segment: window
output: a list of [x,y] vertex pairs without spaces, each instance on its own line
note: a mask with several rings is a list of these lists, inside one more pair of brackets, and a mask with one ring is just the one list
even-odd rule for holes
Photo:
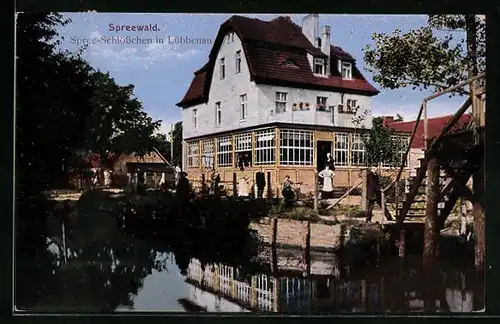
[[235,135],[235,150],[237,161],[238,164],[240,160],[240,156],[246,156],[249,162],[253,161],[252,160],[252,133],[242,133],[244,134],[239,134]]
[[347,107],[348,111],[350,108],[351,110],[356,108],[357,106],[357,100],[349,99],[347,99]]
[[233,155],[232,150],[232,141],[231,136],[223,136],[225,137],[220,137],[218,140],[218,149],[217,154],[218,158],[217,160],[217,164],[219,167],[223,167],[232,166]]
[[275,162],[276,148],[275,133],[274,129],[265,130],[256,132],[256,145],[255,149],[256,159],[255,164],[274,164]]
[[336,134],[335,135],[335,143],[334,152],[335,160],[335,164],[339,166],[347,166],[348,164],[348,134],[342,133],[338,133]]
[[236,74],[241,73],[241,52],[240,50],[236,52]]
[[352,137],[351,158],[351,165],[356,166],[363,166],[365,163],[365,147],[362,134],[353,134]]
[[293,67],[298,65],[295,63],[296,62],[290,59],[287,59],[283,61],[282,65]]
[[188,144],[188,167],[199,167],[199,143],[197,142],[192,142]]
[[319,36],[317,39],[317,47],[321,48],[322,44],[321,39]]
[[247,117],[247,95],[245,94],[241,95],[240,96],[240,118],[241,120],[245,120]]
[[221,116],[222,118],[221,111],[221,104],[220,102],[216,102],[215,105],[215,123],[217,126],[221,125]]
[[349,62],[342,62],[341,65],[341,70],[342,78],[345,79],[352,79],[352,64]]
[[[409,144],[409,140],[410,138],[408,136],[394,135],[392,136],[391,137],[394,144],[395,144],[399,154],[397,155],[397,159],[394,163],[395,166],[399,167],[403,161],[404,156],[406,152],[406,150]],[[408,166],[408,162],[406,159],[404,162],[404,166]]]
[[314,60],[314,72],[315,74],[319,74],[323,75],[325,74],[325,70],[324,59],[316,58]]
[[[409,145],[409,138],[408,136],[396,135],[392,135],[391,137],[392,143],[397,151],[398,153],[395,157],[395,161],[384,161],[382,164],[383,167],[400,167],[400,166],[408,145]],[[404,161],[404,165],[407,166],[407,161],[408,160]]]
[[212,139],[202,140],[202,167],[211,168],[213,167],[214,159],[214,140]]
[[234,35],[236,34],[232,33],[230,34],[231,36],[231,42],[234,42]]
[[220,78],[221,80],[225,78],[225,58],[221,58],[220,61]]
[[275,108],[276,113],[282,113],[286,111],[287,95],[287,93],[283,92],[276,92],[276,110]]
[[284,129],[280,131],[280,164],[285,165],[313,165],[313,134],[311,131],[291,130]]
[[193,128],[196,129],[197,127],[198,118],[197,117],[197,109],[193,109],[192,113],[192,117],[193,121],[192,119]]
[[317,110],[322,111],[327,111],[327,97],[317,97]]

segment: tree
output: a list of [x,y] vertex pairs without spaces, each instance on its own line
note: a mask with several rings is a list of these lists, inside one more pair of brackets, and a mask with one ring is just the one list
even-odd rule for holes
[[354,125],[362,130],[362,134],[361,139],[365,149],[365,154],[364,161],[367,166],[377,166],[381,164],[390,167],[399,167],[401,164],[401,151],[406,148],[403,141],[399,140],[398,136],[393,129],[385,125],[382,117],[374,117],[372,120],[372,127],[368,129],[364,127],[363,122],[368,114],[364,113],[353,119]]
[[[382,88],[391,89],[398,89],[409,87],[414,89],[439,91],[457,84],[466,79],[469,67],[474,64],[479,72],[485,71],[485,22],[474,15],[429,15],[428,26],[402,34],[401,30],[397,29],[391,34],[379,33],[373,34],[372,38],[375,42],[375,46],[367,45],[364,50],[364,59],[367,65],[367,71],[373,73],[373,80],[380,84]],[[473,53],[467,52],[465,30],[469,19],[472,19],[477,28],[476,41],[477,45]],[[437,37],[436,32],[444,33],[444,37]],[[467,94],[462,89],[459,94]]]
[[56,49],[61,40],[55,28],[68,24],[69,20],[56,13],[23,13],[17,15],[16,36],[16,224],[16,249],[25,250],[30,255],[35,255],[38,249],[45,249],[45,222],[51,206],[44,198],[42,191],[67,185],[67,172],[70,167],[85,168],[81,158],[91,153],[99,153],[102,158],[110,153],[124,153],[135,152],[142,154],[152,149],[153,139],[152,135],[159,125],[159,121],[153,121],[144,111],[140,102],[133,95],[133,85],[119,86],[109,75],[93,69],[81,56],[81,51],[73,53]]
[[[391,34],[375,33],[372,37],[375,42],[375,46],[367,45],[364,50],[364,58],[367,64],[367,70],[373,73],[373,79],[384,88],[391,89],[398,89],[410,86],[414,89],[439,91],[456,84],[485,71],[486,49],[485,21],[478,16],[470,15],[429,15],[427,26],[404,34],[398,29]],[[484,222],[484,213],[483,208],[475,203],[475,215],[474,219],[476,236],[476,269],[481,273],[484,268],[484,249],[485,245]],[[475,193],[481,199],[484,188],[481,169],[474,175]],[[470,95],[467,91],[461,89],[451,94]],[[437,37],[437,32],[443,32],[443,37]]]
[[141,156],[151,151],[155,143],[153,134],[160,127],[160,121],[153,121],[143,109],[142,104],[134,95],[134,85],[119,86],[109,74],[96,71],[91,76],[94,92],[91,98],[91,105],[92,113],[87,120],[85,132],[85,140],[82,144],[81,150],[87,153],[97,153],[101,159],[101,164],[106,165],[109,161],[109,155],[129,154],[134,153]]

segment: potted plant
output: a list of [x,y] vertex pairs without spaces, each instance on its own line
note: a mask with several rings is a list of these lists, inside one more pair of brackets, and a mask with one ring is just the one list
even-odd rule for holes
[[302,110],[303,106],[303,102],[300,102],[299,105],[300,110]]
[[308,111],[309,107],[309,103],[307,101],[305,104],[305,107]]
[[296,111],[297,109],[297,103],[293,103],[292,108],[293,111]]

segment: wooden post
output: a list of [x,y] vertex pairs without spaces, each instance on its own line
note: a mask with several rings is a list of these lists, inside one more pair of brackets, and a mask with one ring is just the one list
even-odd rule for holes
[[367,310],[367,281],[366,279],[362,279],[361,284],[361,297],[362,311],[366,312]]
[[272,271],[273,273],[277,273],[278,269],[277,251],[276,247],[277,239],[278,223],[278,219],[279,218],[275,217],[273,219],[272,238],[271,249],[272,247]]
[[202,196],[204,196],[206,191],[206,178],[205,173],[202,173],[201,176],[201,188]]
[[[473,190],[475,199],[473,206],[475,241],[475,266],[476,272],[481,277],[484,270],[485,238],[485,223],[483,206],[485,200],[484,195],[485,187],[484,189],[485,180],[484,176],[485,164],[485,160],[483,156],[481,164],[477,171],[473,175]],[[478,68],[478,63],[476,58],[477,54],[477,24],[475,15],[465,15],[467,47],[467,52],[474,60],[469,64],[468,77],[471,78],[477,76]],[[474,129],[475,145],[480,145],[481,139],[478,129],[481,124],[481,116],[482,114],[480,102],[475,94],[478,87],[478,81],[475,80],[469,83],[469,90],[472,107],[472,112],[474,124]]]
[[346,236],[346,226],[345,224],[341,224],[340,227],[339,236],[340,234],[339,240],[339,244],[338,248],[341,249],[343,249],[345,247],[346,239],[345,234]]
[[251,278],[251,288],[250,292],[251,296],[250,300],[250,304],[252,308],[257,308],[257,295],[258,297],[257,290],[257,279],[256,275],[253,275]]
[[280,293],[281,291],[280,278],[277,277],[273,277],[272,280],[274,281],[273,294],[273,299],[274,303],[273,304],[273,308],[274,312],[280,312]]
[[311,224],[309,220],[307,223],[307,230],[305,240],[305,254],[306,272],[307,277],[310,277],[311,273],[311,260],[310,249],[311,229]]
[[63,216],[62,223],[61,221],[62,245],[63,249],[62,253],[65,265],[67,262],[67,256],[66,237],[66,230],[64,217],[65,217],[67,212],[65,209]]
[[399,239],[398,254],[400,258],[404,258],[405,257],[406,243],[406,234],[404,229],[400,229],[399,232]]
[[439,240],[440,234],[439,229],[439,225],[437,221],[438,217],[438,206],[440,195],[439,181],[440,169],[436,159],[431,159],[428,164],[427,175],[426,198],[426,207],[425,212],[426,212],[424,228],[424,240],[423,263],[424,270],[432,268],[436,261],[438,256],[439,246]]
[[273,194],[272,191],[271,177],[271,173],[269,170],[267,173],[267,197],[270,202],[272,199]]
[[229,282],[230,286],[230,295],[235,301],[237,298],[237,288],[236,279],[235,281],[234,277],[235,276],[231,277]]
[[314,172],[314,211],[317,212],[318,212],[318,196],[319,192],[318,173],[316,169]]
[[467,234],[466,232],[467,228],[465,227],[467,226],[466,217],[467,209],[465,201],[462,198],[460,201],[460,236],[465,239]]
[[[385,218],[386,214],[386,201],[384,189],[382,187],[381,194],[381,206],[382,214]],[[397,208],[396,210],[396,219],[397,217]],[[366,205],[367,201],[367,199],[365,202]],[[365,209],[366,211],[366,208]]]
[[424,129],[424,149],[427,150],[428,146],[428,138],[429,140],[428,133],[428,127],[427,108],[427,101],[424,100],[423,104],[422,102],[423,110]]
[[[367,209],[367,194],[368,190],[367,183],[367,172],[368,171],[364,170],[361,172],[362,182],[362,197],[361,206],[362,210],[366,211]],[[383,202],[383,198],[381,201]],[[384,208],[383,205],[382,208]],[[383,190],[382,193],[383,195]]]
[[[395,207],[395,217],[397,218],[398,213],[399,201],[399,181],[396,181],[394,185],[395,189],[394,199]],[[385,207],[383,210],[383,215],[385,218]]]
[[237,197],[238,196],[237,187],[237,176],[235,172],[233,172],[233,180],[232,178],[233,186],[233,197]]

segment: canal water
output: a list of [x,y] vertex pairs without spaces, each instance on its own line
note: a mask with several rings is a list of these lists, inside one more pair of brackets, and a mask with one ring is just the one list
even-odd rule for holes
[[435,272],[423,272],[418,256],[409,256],[403,261],[396,257],[386,257],[369,261],[352,260],[326,253],[312,253],[310,274],[306,275],[302,252],[298,250],[277,250],[278,271],[271,271],[269,249],[261,248],[253,255],[239,244],[214,242],[192,238],[181,233],[152,236],[122,230],[118,224],[113,205],[86,203],[79,202],[71,219],[64,227],[49,218],[46,246],[28,257],[21,254],[16,256],[15,301],[17,310],[27,312],[90,312],[94,313],[111,312],[258,312],[302,314],[316,313],[329,314],[364,312],[390,313],[399,312],[468,312],[484,309],[482,285],[478,284],[467,260],[444,261]]

